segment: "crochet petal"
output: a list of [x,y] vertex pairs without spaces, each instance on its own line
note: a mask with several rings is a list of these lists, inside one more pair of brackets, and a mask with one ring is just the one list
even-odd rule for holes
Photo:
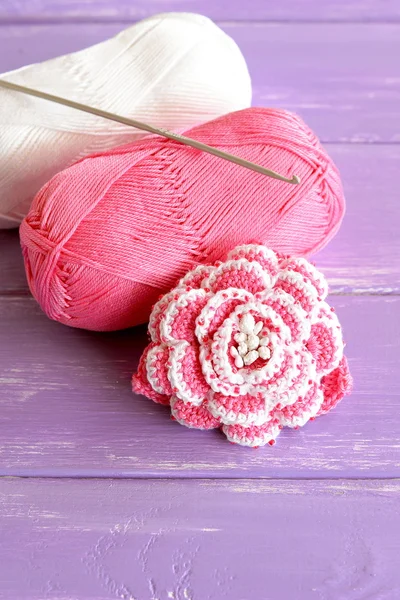
[[210,343],[200,345],[200,361],[205,380],[210,388],[215,392],[220,392],[226,395],[240,395],[242,392],[241,384],[243,384],[243,377],[238,373],[233,371],[228,357],[226,358],[227,372],[226,374],[220,372],[218,377],[216,372]]
[[341,328],[339,321],[333,309],[327,303],[323,302],[318,306],[317,313],[312,322],[310,336],[307,343],[307,348],[316,360],[317,374],[324,375],[330,372],[337,367],[342,358],[344,347]]
[[149,319],[148,331],[150,335],[153,342],[159,343],[161,342],[160,325],[162,319],[169,305],[173,300],[177,293],[177,289],[175,289],[160,297],[157,303],[154,305],[151,313]]
[[242,425],[224,425],[222,429],[228,440],[234,443],[245,446],[256,447],[263,446],[269,443],[269,444],[273,445],[281,430],[281,426],[277,420],[272,420],[262,425],[253,425],[246,427]]
[[197,267],[188,273],[179,281],[178,286],[184,288],[188,291],[190,289],[196,289],[200,288],[203,281],[206,278],[215,270],[215,266],[199,265]]
[[278,406],[283,407],[295,403],[299,397],[305,396],[308,392],[310,388],[317,379],[315,367],[315,362],[309,352],[293,348],[286,348],[284,359],[280,368],[269,381],[258,386],[257,391],[264,396],[267,408],[270,410]]
[[284,270],[279,272],[275,286],[275,289],[281,289],[293,297],[294,301],[298,303],[303,308],[307,314],[311,314],[315,307],[319,301],[319,295],[315,286],[301,274],[290,270]]
[[195,324],[198,316],[207,302],[209,295],[202,289],[193,289],[187,292],[186,290],[177,292],[173,299],[165,310],[159,326],[161,339],[164,343],[173,344],[185,340],[192,343],[195,339]]
[[268,413],[265,401],[261,394],[252,395],[248,394],[239,396],[226,396],[220,393],[213,393],[208,402],[208,407],[210,411],[215,417],[220,419],[225,424],[238,424],[246,426],[253,424],[260,424],[265,423],[268,419]]
[[173,392],[178,398],[187,403],[199,405],[203,402],[209,392],[209,388],[202,372],[199,356],[198,348],[186,342],[182,342],[170,348],[171,350],[168,376],[172,387]]
[[323,394],[323,401],[317,416],[325,414],[335,407],[344,396],[350,394],[353,386],[353,380],[349,370],[348,362],[344,355],[339,365],[339,366],[330,373],[323,377],[321,381],[321,387]]
[[253,295],[249,292],[245,290],[235,289],[229,289],[227,290],[219,291],[210,298],[197,319],[196,324],[196,335],[199,342],[206,342],[211,339],[217,330],[238,305],[253,300]]
[[281,289],[272,291],[262,292],[256,295],[256,300],[258,300],[267,306],[271,306],[277,314],[279,314],[283,321],[289,328],[291,332],[293,342],[304,342],[309,338],[310,334],[311,322],[307,314],[298,303],[295,303],[292,296]]
[[205,403],[198,406],[188,404],[177,398],[173,397],[171,400],[171,412],[174,418],[181,424],[190,428],[203,429],[205,430],[219,427],[220,423],[219,419],[214,417],[209,411]]
[[167,395],[161,394],[155,391],[150,384],[147,378],[147,372],[146,365],[148,353],[156,344],[150,344],[143,353],[139,362],[137,373],[133,375],[132,382],[132,387],[134,392],[145,396],[157,403],[165,405],[169,405],[170,397]]
[[148,351],[146,361],[146,367],[147,379],[155,392],[166,395],[170,397],[172,395],[172,391],[170,383],[168,379],[168,364],[170,353],[170,349],[166,346],[162,344],[158,345],[156,344],[152,344]]
[[244,289],[254,294],[263,290],[271,288],[273,283],[273,277],[266,271],[262,267],[258,262],[251,262],[245,259],[229,260],[216,268],[202,283],[202,288],[209,289],[215,293],[229,288]]
[[227,259],[230,260],[234,260],[245,259],[250,262],[258,262],[264,270],[270,274],[272,278],[275,278],[278,272],[279,266],[277,256],[274,251],[264,246],[255,244],[244,245],[238,246],[229,253]]
[[316,416],[321,406],[323,399],[323,394],[317,382],[314,382],[304,397],[299,397],[296,402],[283,408],[283,409],[274,411],[274,417],[278,418],[282,426],[287,426],[293,428],[302,427],[312,418]]
[[307,282],[315,287],[321,300],[325,299],[328,293],[328,284],[323,274],[312,264],[303,258],[293,258],[289,257],[280,261],[280,268],[283,270],[296,272],[300,274]]

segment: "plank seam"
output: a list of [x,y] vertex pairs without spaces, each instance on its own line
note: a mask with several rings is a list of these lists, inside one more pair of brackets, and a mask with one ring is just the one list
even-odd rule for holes
[[252,481],[284,483],[285,482],[335,482],[339,481],[360,482],[370,482],[389,481],[400,482],[400,477],[387,476],[375,477],[344,477],[340,476],[334,477],[285,477],[281,478],[277,477],[267,477],[261,476],[257,477],[237,476],[219,476],[215,475],[194,477],[186,476],[178,476],[174,475],[170,477],[163,475],[147,476],[149,475],[121,475],[117,476],[113,475],[102,474],[90,476],[80,475],[48,475],[39,473],[34,475],[10,475],[0,474],[0,482],[4,480],[19,480],[24,479],[28,480],[32,479],[55,480],[113,480],[117,481],[126,480],[137,481],[135,480],[148,481],[192,481],[196,482],[207,481]]
[[[93,24],[93,25],[102,24],[106,25],[111,24],[119,24],[128,26],[134,24],[148,16],[138,18],[127,16],[116,17],[105,15],[102,17],[97,17],[89,15],[80,17],[52,15],[43,17],[31,15],[20,17],[9,17],[0,14],[0,27],[4,26],[56,25]],[[285,19],[267,20],[263,19],[257,20],[233,19],[227,21],[223,20],[213,19],[215,23],[222,27],[226,26],[245,25],[296,25],[300,26],[305,25],[365,25],[369,26],[376,25],[383,25],[396,26],[400,25],[400,16],[390,19],[378,20],[351,20],[331,19],[311,20]]]

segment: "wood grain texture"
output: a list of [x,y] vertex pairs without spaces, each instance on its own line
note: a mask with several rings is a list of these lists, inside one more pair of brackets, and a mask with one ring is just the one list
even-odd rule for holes
[[0,476],[0,566],[0,600],[224,600],[398,600],[399,594],[400,508],[400,467],[400,258],[398,182],[400,151],[400,5],[398,0],[283,0],[218,0],[134,0],[1,0],[0,5],[0,72],[85,47],[106,38],[137,19],[166,10],[196,10],[219,20],[244,51],[254,81],[254,104],[280,106],[299,112],[325,142],[342,172],[349,209],[339,235],[316,259],[329,278],[335,294],[354,294],[331,298],[343,323],[356,390],[335,411],[297,431],[284,431],[275,447],[253,450],[230,446],[218,432],[193,432],[170,421],[167,410],[131,393],[130,378],[146,341],[145,328],[111,334],[98,334],[69,329],[48,320],[28,295],[16,231],[0,233]]
[[0,524],[3,542],[0,547],[0,598],[6,600],[116,599],[145,600],[267,600],[292,598],[298,600],[397,600],[400,583],[400,572],[398,568],[400,517],[398,506],[400,481],[275,482],[236,480],[226,482],[207,480],[184,481],[42,480],[10,480],[0,481]]
[[[400,145],[359,145],[331,144],[326,147],[340,169],[343,179],[347,202],[347,212],[340,232],[327,248],[318,254],[315,258],[317,265],[327,276],[333,293],[395,294],[400,292],[400,237],[397,232],[400,221],[400,203],[398,199],[398,182],[400,158]],[[17,231],[1,231],[0,236],[0,294],[20,293],[28,294],[28,287],[25,278]]]
[[400,20],[400,7],[397,0],[328,0],[316,0],[287,0],[280,2],[269,0],[253,0],[246,2],[239,0],[221,0],[217,2],[200,0],[169,0],[167,4],[162,0],[120,0],[113,2],[109,0],[2,0],[0,8],[0,19],[6,22],[12,20],[34,21],[51,19],[55,21],[76,20],[134,20],[143,18],[159,12],[181,11],[198,12],[218,20],[310,21],[331,21],[336,22],[359,21],[363,22]]
[[21,250],[20,247],[18,230],[2,230],[0,233],[0,295],[7,294],[20,294],[25,295],[29,293],[28,285],[26,280]]
[[398,600],[400,585],[398,564],[400,515],[400,467],[400,256],[398,182],[400,151],[400,5],[398,0],[287,0],[278,3],[271,0],[168,0],[1,0],[0,5],[0,72],[85,47],[107,38],[137,19],[166,10],[198,11],[218,20],[243,50],[253,78],[254,104],[280,106],[296,111],[316,130],[341,170],[349,207],[339,236],[316,257],[337,295],[332,299],[344,327],[356,391],[333,412],[298,431],[284,431],[275,447],[255,451],[229,445],[218,432],[194,432],[169,421],[167,410],[131,393],[129,379],[147,339],[144,328],[112,334],[98,334],[73,330],[49,321],[28,295],[16,231],[0,233],[0,476],[0,572],[0,600],[224,600]]
[[[325,142],[400,142],[400,134],[400,25],[386,24],[305,24],[289,23],[273,24],[232,23],[223,26],[224,30],[236,40],[245,55],[253,80],[254,104],[283,107],[299,113]],[[5,71],[89,46],[113,35],[122,28],[122,24],[56,24],[0,27],[0,48],[6,48],[7,52],[0,52],[0,71]]]
[[400,203],[398,199],[398,186],[400,155],[400,145],[327,145],[328,151],[340,169],[346,197],[347,209],[340,231],[329,245],[315,256],[316,265],[326,274],[332,293],[397,294],[400,290],[400,237],[398,233],[400,222]]
[[71,329],[48,320],[30,298],[0,298],[0,475],[151,477],[183,477],[206,476],[231,477],[400,477],[400,372],[398,368],[400,345],[400,297],[332,297],[343,326],[348,346],[346,350],[355,380],[355,391],[332,412],[298,431],[284,430],[275,446],[254,450],[230,445],[218,431],[204,432],[190,430],[171,421],[167,409],[131,392],[130,378],[146,342],[145,328],[110,334],[99,334]]

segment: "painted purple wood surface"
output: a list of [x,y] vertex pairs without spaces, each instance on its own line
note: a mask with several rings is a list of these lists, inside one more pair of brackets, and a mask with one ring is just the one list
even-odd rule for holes
[[0,547],[0,598],[6,600],[84,599],[167,600],[290,600],[397,600],[400,586],[400,572],[398,568],[400,515],[398,508],[400,485],[399,480],[330,482],[290,481],[274,482],[239,480],[225,482],[209,480],[175,481],[11,480],[0,481],[0,513],[3,541]]
[[[394,294],[400,292],[400,238],[396,224],[400,224],[400,203],[398,197],[398,184],[400,157],[400,145],[391,145],[330,144],[326,147],[341,170],[347,201],[347,213],[339,233],[330,245],[315,257],[317,264],[328,278],[333,293],[389,293]],[[2,231],[0,235],[0,294],[17,291],[27,294],[27,289],[17,231]]]
[[204,432],[190,430],[171,421],[167,409],[131,392],[129,380],[147,339],[144,328],[113,334],[98,334],[71,329],[48,320],[31,299],[7,297],[0,300],[0,475],[147,477],[151,476],[186,477],[212,476],[225,477],[400,477],[400,371],[398,367],[400,348],[400,298],[391,296],[372,297],[365,296],[331,297],[344,327],[350,364],[355,380],[355,391],[334,411],[298,431],[284,430],[275,446],[254,450],[230,445],[218,431]]
[[343,173],[349,211],[338,237],[316,258],[334,286],[334,302],[344,326],[356,391],[332,413],[297,432],[284,432],[274,448],[248,450],[230,445],[216,432],[192,432],[170,421],[166,410],[130,392],[129,379],[146,339],[144,328],[107,335],[69,329],[47,320],[27,293],[16,231],[0,233],[0,600],[75,600],[119,598],[134,600],[256,600],[396,600],[399,596],[399,480],[400,462],[400,306],[399,289],[400,261],[398,179],[400,152],[400,6],[397,0],[283,0],[222,1],[171,0],[2,0],[0,7],[0,72],[87,46],[108,37],[137,18],[165,10],[196,10],[219,20],[241,46],[252,72],[255,104],[282,106],[299,112],[320,135]]
[[400,21],[400,7],[397,0],[289,0],[280,3],[275,0],[253,0],[246,2],[239,0],[220,0],[216,2],[200,0],[147,0],[119,0],[115,2],[108,0],[2,0],[0,8],[0,19],[4,20],[41,21],[49,19],[54,20],[106,20],[127,20],[140,19],[159,12],[174,11],[198,12],[218,20],[227,20],[308,21],[331,21],[335,22],[358,21],[364,22],[379,21]]
[[[238,43],[246,57],[253,80],[254,104],[284,107],[299,113],[319,135],[323,141],[362,142],[400,142],[400,134],[400,25],[384,24],[304,24],[290,23],[272,24],[232,23],[223,27]],[[88,46],[114,34],[122,28],[121,24],[108,25],[104,24],[0,26],[0,48],[8,50],[0,53],[0,72]]]
[[0,295],[9,294],[20,294],[25,295],[29,293],[28,285],[26,280],[18,234],[18,230],[4,230],[0,232]]

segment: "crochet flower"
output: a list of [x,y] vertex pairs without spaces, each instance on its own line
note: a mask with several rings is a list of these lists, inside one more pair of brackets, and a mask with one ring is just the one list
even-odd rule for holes
[[229,441],[248,446],[272,445],[283,426],[299,428],[311,419],[330,410],[350,390],[352,381],[343,352],[344,347],[340,325],[334,310],[325,301],[328,290],[324,276],[305,259],[280,256],[262,245],[247,245],[235,248],[224,262],[209,266],[199,266],[182,278],[176,288],[162,297],[154,307],[150,317],[149,330],[151,342],[142,355],[137,372],[133,379],[133,390],[155,401],[170,406],[173,417],[181,424],[198,429],[222,428]]

